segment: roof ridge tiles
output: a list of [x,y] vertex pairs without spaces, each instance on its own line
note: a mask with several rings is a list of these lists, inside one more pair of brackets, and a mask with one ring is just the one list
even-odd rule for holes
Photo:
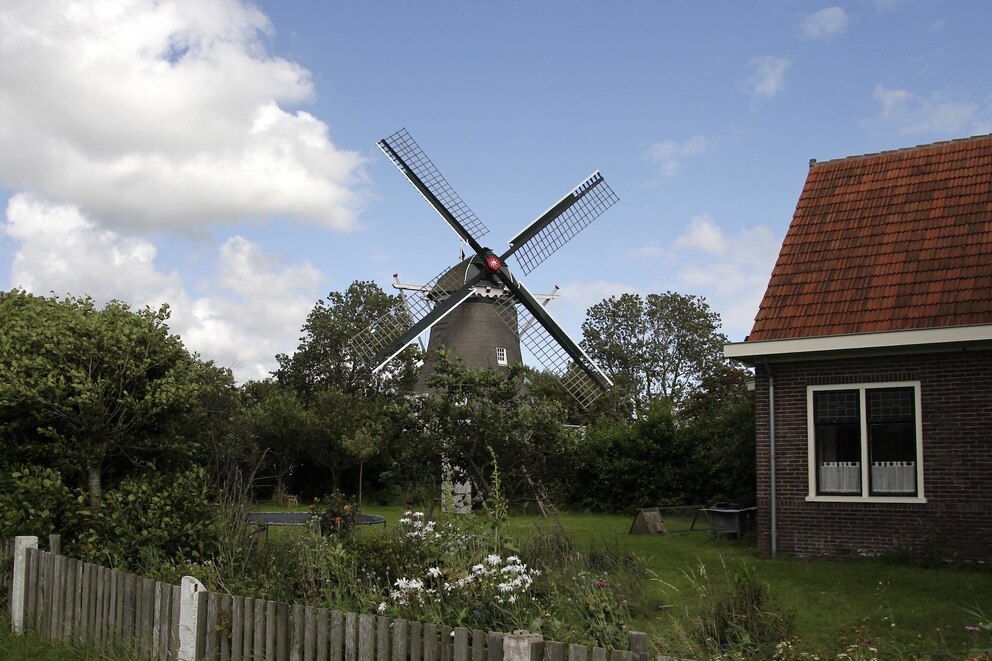
[[880,156],[911,152],[915,150],[925,150],[949,145],[983,140],[984,139],[992,139],[992,133],[988,133],[965,137],[922,144],[914,146],[849,156],[820,161],[816,159],[810,159],[809,164],[811,169],[819,166],[841,162],[849,161],[864,160]]

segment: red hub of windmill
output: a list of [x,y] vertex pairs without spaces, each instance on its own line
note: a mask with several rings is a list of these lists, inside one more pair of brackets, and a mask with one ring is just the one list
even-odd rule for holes
[[484,265],[486,271],[490,273],[495,273],[499,272],[502,267],[502,264],[498,257],[493,254],[491,254],[485,258]]

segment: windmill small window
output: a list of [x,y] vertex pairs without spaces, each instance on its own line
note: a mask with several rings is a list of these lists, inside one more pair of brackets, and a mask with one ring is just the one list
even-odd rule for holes
[[508,366],[507,351],[507,347],[496,347],[496,361],[499,366]]

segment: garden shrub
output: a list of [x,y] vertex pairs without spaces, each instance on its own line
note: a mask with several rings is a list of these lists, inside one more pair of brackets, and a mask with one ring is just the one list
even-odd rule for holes
[[[114,489],[106,492],[100,506],[94,509],[84,508],[79,511],[79,529],[70,549],[84,560],[134,571],[162,561],[177,560],[195,561],[212,557],[216,553],[218,541],[216,515],[208,489],[205,469],[198,467],[172,473],[149,473],[126,478]],[[85,500],[81,495],[79,505],[85,505]]]
[[52,468],[24,465],[0,474],[0,538],[10,538],[20,535],[34,535],[43,539],[50,534],[63,532],[66,514],[74,509],[75,503],[72,492],[63,482],[60,474]]

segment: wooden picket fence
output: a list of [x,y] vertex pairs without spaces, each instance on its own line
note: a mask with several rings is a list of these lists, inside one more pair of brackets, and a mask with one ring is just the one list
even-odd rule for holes
[[179,600],[179,587],[29,547],[26,552],[24,627],[51,641],[81,643],[102,647],[124,645],[147,659],[174,659],[178,650]]
[[[416,622],[368,614],[359,614],[203,591],[197,592],[196,658],[211,661],[547,661],[671,661],[666,656],[649,659],[646,634],[630,633],[631,651],[612,650],[542,640],[530,646],[529,659],[510,659],[504,653],[504,638],[507,634]],[[25,568],[24,630],[34,631],[48,640],[86,644],[98,647],[124,646],[143,659],[179,659],[181,587],[175,586],[33,548],[27,548]]]

